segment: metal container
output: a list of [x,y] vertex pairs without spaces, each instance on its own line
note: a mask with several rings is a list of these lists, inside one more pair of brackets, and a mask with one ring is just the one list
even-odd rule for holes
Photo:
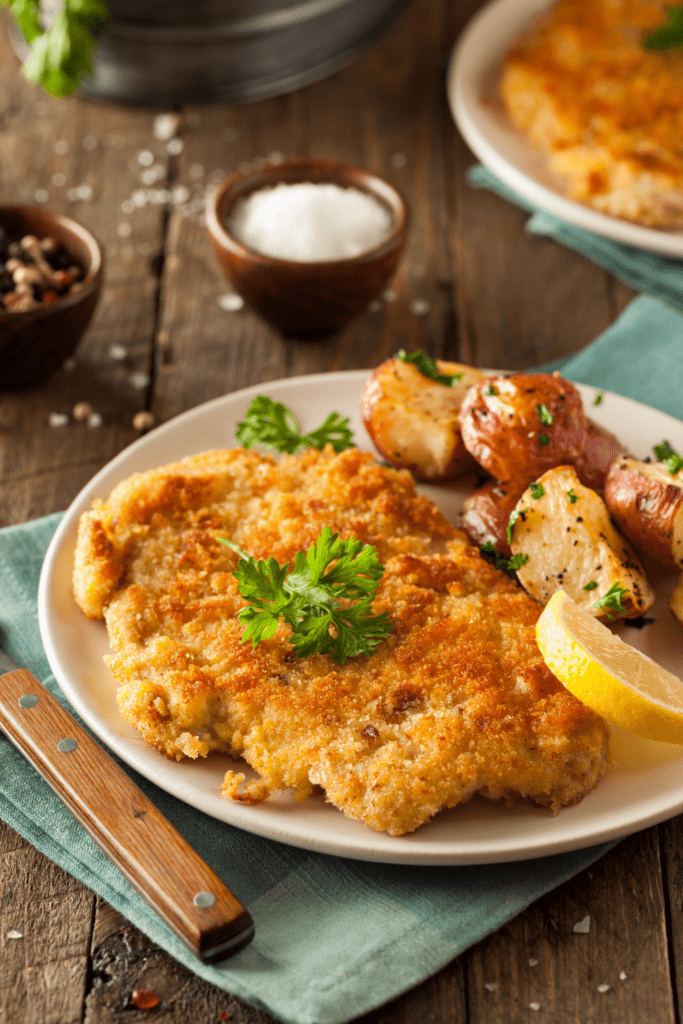
[[[389,27],[410,0],[190,0],[106,0],[113,19],[110,28],[100,36],[94,62],[94,74],[80,89],[81,94],[143,105],[164,106],[217,101],[248,101],[287,93],[333,73],[352,61]],[[44,14],[48,14],[55,0],[43,0]],[[21,57],[26,46],[16,45]]]

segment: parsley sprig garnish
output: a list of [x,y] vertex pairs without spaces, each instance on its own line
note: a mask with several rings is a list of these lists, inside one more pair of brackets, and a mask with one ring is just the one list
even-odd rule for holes
[[665,8],[668,20],[664,23],[648,33],[643,39],[644,49],[666,51],[683,48],[683,3]]
[[[624,588],[617,582],[610,587],[603,597],[593,603],[593,607],[605,612],[606,616],[613,621],[615,616],[611,614],[611,610],[622,612],[626,612],[627,610],[623,603],[623,599],[630,591]],[[588,585],[582,589],[590,589]]]
[[335,412],[331,413],[320,427],[306,434],[301,434],[295,417],[286,406],[265,396],[257,396],[251,403],[243,420],[236,427],[236,439],[246,449],[258,444],[285,453],[293,454],[310,447],[322,449],[327,443],[331,444],[336,454],[353,446],[353,431],[348,427],[349,419]]
[[515,572],[529,561],[529,554],[519,553],[508,559],[498,553],[492,541],[488,541],[481,545],[480,550],[483,554],[489,554],[494,556],[494,564],[497,569],[501,569],[508,572]]
[[524,523],[526,514],[532,511],[531,509],[519,509],[521,510],[514,509],[510,515],[506,531],[508,543],[511,543],[513,528],[517,520],[521,517]]
[[374,616],[370,607],[384,570],[377,558],[375,548],[354,539],[341,540],[327,525],[308,550],[296,553],[292,572],[288,562],[281,566],[274,557],[257,561],[228,539],[217,538],[240,554],[240,564],[234,572],[239,592],[249,603],[239,612],[239,618],[247,625],[241,642],[251,641],[254,649],[262,640],[272,638],[281,620],[292,628],[291,643],[299,659],[318,653],[332,654],[333,660],[340,664],[359,654],[371,654],[376,645],[392,631],[393,626],[386,612]]
[[545,494],[545,490],[542,484],[538,482],[532,482],[530,485],[530,492],[532,499],[537,500],[541,499]]
[[553,423],[553,419],[552,415],[545,404],[538,404],[536,407],[536,411],[542,424],[545,425],[550,425]]
[[0,0],[0,5],[8,6],[31,51],[23,66],[23,73],[29,82],[42,85],[46,91],[57,97],[64,97],[74,92],[78,87],[82,78],[92,73],[92,57],[95,46],[95,39],[93,33],[105,29],[109,23],[109,12],[102,0],[64,0],[62,8],[56,13],[49,28],[44,29],[40,18],[41,8],[40,0]]
[[671,446],[668,441],[664,441],[659,445],[655,446],[654,450],[658,460],[664,463],[670,475],[674,475],[683,468],[683,459]]
[[435,361],[422,350],[420,349],[408,354],[403,350],[398,351],[397,356],[401,361],[415,365],[419,372],[437,382],[448,386],[452,386],[460,381],[463,375],[463,372],[452,374],[441,374]]

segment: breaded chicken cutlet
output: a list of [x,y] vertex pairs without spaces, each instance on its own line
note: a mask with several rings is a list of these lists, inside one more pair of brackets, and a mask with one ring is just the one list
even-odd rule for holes
[[568,196],[603,213],[649,226],[672,229],[683,227],[683,49],[667,51],[647,50],[643,45],[644,35],[666,22],[667,0],[561,0],[515,45],[505,61],[500,90],[508,115],[533,144],[548,155],[550,169],[567,183]]
[[[491,799],[526,797],[553,810],[581,799],[599,781],[607,761],[608,731],[605,722],[568,693],[541,661],[533,630],[541,608],[510,578],[487,562],[424,496],[419,496],[409,472],[385,468],[354,448],[335,455],[330,448],[273,460],[242,449],[211,452],[129,478],[81,518],[74,573],[74,595],[87,616],[106,619],[112,652],[106,660],[116,679],[121,712],[149,743],[171,758],[198,757],[217,749],[245,759],[261,779],[244,785],[240,774],[227,773],[224,794],[254,803],[277,789],[289,789],[300,801],[319,788],[345,815],[395,835],[411,832],[443,808],[456,806],[478,792]],[[374,546],[385,569],[372,610],[389,612],[394,630],[370,655],[354,657],[341,666],[324,654],[298,660],[289,643],[290,627],[281,624],[273,638],[255,647],[240,642],[245,627],[236,617],[243,605],[233,573],[239,556],[217,538],[228,537],[257,559],[273,556],[282,564],[316,540],[324,526]]]

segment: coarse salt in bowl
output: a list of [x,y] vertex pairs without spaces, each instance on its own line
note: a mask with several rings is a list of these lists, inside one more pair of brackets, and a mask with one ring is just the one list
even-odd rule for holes
[[287,338],[322,339],[336,335],[381,293],[394,272],[404,248],[408,216],[407,206],[400,192],[386,179],[369,171],[333,159],[291,159],[284,162],[233,175],[222,184],[207,203],[207,227],[216,254],[236,290],[272,326]]

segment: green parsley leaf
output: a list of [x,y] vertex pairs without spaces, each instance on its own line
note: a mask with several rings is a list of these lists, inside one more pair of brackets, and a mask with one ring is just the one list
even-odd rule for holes
[[542,484],[533,481],[530,485],[530,490],[532,499],[539,499],[545,495],[545,490]]
[[658,460],[664,463],[670,475],[674,475],[683,468],[683,459],[671,446],[668,441],[664,441],[659,445],[655,446],[654,450]]
[[387,612],[374,616],[370,607],[384,570],[377,558],[375,548],[354,539],[342,540],[327,525],[308,550],[296,553],[292,572],[288,562],[281,566],[274,557],[257,561],[243,552],[232,542],[223,538],[218,539],[240,554],[241,561],[233,574],[239,583],[238,591],[249,603],[240,611],[239,617],[246,625],[242,643],[251,639],[253,649],[263,640],[272,638],[281,620],[292,628],[291,643],[299,659],[317,653],[330,654],[339,665],[359,654],[368,655],[394,629]]
[[522,517],[522,522],[527,513],[531,512],[531,509],[524,509],[522,510],[514,510],[510,515],[506,532],[508,543],[511,543],[512,539],[512,533],[514,525],[519,518]]
[[643,39],[643,48],[652,50],[666,51],[683,48],[683,4],[665,8],[668,17],[668,21],[646,34]]
[[496,568],[509,572],[513,572],[525,565],[529,560],[529,555],[520,553],[508,559],[498,553],[492,541],[488,541],[480,546],[480,551],[484,554],[490,554],[494,556],[494,563]]
[[570,503],[575,503],[578,501],[578,497],[575,492],[573,488],[570,488],[567,493],[568,498]]
[[320,450],[329,442],[337,453],[353,446],[353,431],[348,428],[349,419],[333,411],[319,428],[306,434],[300,434],[296,419],[291,411],[284,405],[265,396],[257,396],[252,401],[245,415],[245,419],[238,424],[235,432],[237,441],[246,449],[260,444],[277,451],[292,454],[312,447]]
[[92,73],[92,56],[96,45],[93,33],[105,29],[109,23],[109,13],[102,0],[66,0],[48,28],[44,30],[40,18],[40,0],[0,0],[0,4],[10,7],[11,13],[30,47],[31,52],[22,69],[27,80],[35,84],[40,84],[54,96],[61,97],[71,94],[77,89],[83,77]]
[[548,445],[550,442],[550,436],[544,433],[538,434],[539,443],[541,447]]
[[593,401],[593,406],[598,406],[603,403],[602,402],[604,397],[604,393],[603,392],[599,392],[595,397]]
[[622,587],[620,583],[615,583],[609,589],[603,597],[597,601],[593,603],[593,607],[605,612],[606,616],[612,620],[616,617],[610,613],[610,609],[621,612],[625,612],[627,610],[623,604],[623,599],[630,591]]
[[536,411],[542,424],[547,426],[553,424],[553,418],[550,412],[545,404],[540,404],[536,406]]
[[499,394],[499,391],[489,382],[483,390],[483,394],[486,396],[495,396]]
[[597,588],[599,584],[595,581],[591,581],[584,586],[583,586],[582,590],[589,592]]
[[398,351],[397,356],[401,361],[415,365],[419,372],[437,382],[448,386],[452,386],[460,381],[464,372],[453,374],[441,374],[435,361],[422,350],[419,349],[408,355],[403,349]]

